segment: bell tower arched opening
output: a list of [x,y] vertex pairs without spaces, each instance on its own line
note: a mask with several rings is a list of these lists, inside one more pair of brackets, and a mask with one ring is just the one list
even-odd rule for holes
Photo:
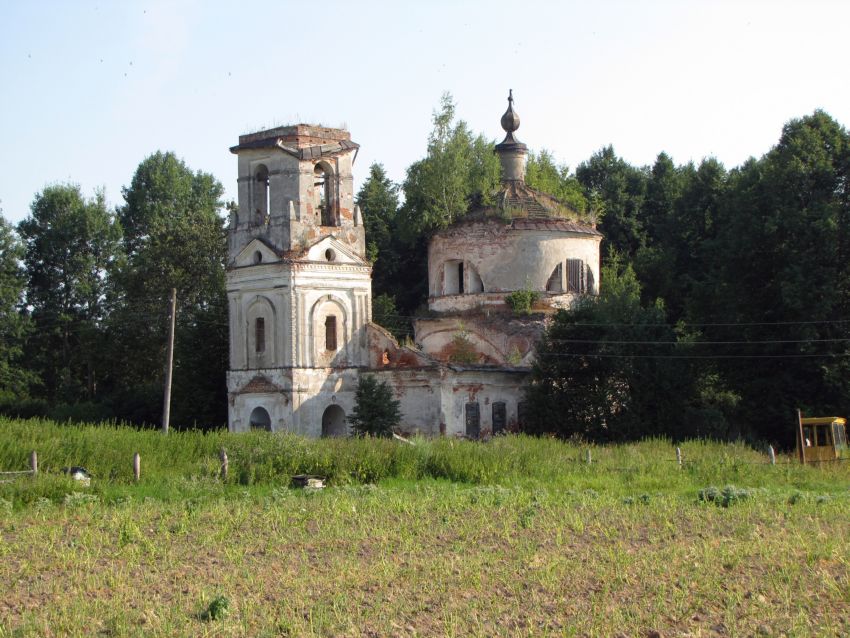
[[254,195],[255,223],[260,224],[265,223],[270,213],[269,209],[270,199],[270,185],[269,170],[263,163],[256,167],[253,194]]

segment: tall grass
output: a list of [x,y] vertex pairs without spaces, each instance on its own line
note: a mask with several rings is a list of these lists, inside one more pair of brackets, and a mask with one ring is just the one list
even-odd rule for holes
[[[499,437],[487,443],[440,438],[414,440],[414,446],[387,439],[309,439],[289,434],[208,432],[161,432],[118,426],[66,425],[39,419],[24,420],[0,419],[0,471],[27,469],[31,450],[37,450],[45,490],[61,490],[64,479],[57,478],[62,467],[78,465],[88,468],[100,489],[122,494],[133,481],[132,458],[137,451],[141,455],[142,481],[138,488],[158,497],[179,496],[199,485],[221,489],[252,485],[286,485],[292,475],[305,473],[325,476],[331,485],[374,483],[390,479],[402,480],[441,479],[459,483],[508,485],[530,483],[563,490],[595,490],[615,494],[693,492],[710,485],[736,484],[749,487],[814,490],[825,492],[846,491],[850,482],[850,463],[840,463],[801,467],[788,456],[780,457],[776,466],[769,466],[766,454],[742,444],[691,441],[681,444],[684,463],[681,469],[676,463],[675,447],[668,441],[656,439],[630,444],[591,447],[573,442],[523,436]],[[22,480],[0,486],[0,497],[16,501],[37,493]],[[225,485],[218,480],[220,448],[227,449],[231,472]],[[592,462],[586,463],[586,450],[590,449]]]

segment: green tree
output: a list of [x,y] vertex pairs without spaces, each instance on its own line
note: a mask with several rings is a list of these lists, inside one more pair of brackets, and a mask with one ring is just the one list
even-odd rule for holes
[[583,162],[576,168],[576,177],[585,190],[585,194],[592,207],[603,211],[601,223],[598,228],[604,235],[604,245],[613,249],[630,260],[637,251],[646,242],[646,233],[640,213],[646,193],[647,183],[646,171],[631,166],[616,155],[612,146],[608,146],[595,153],[587,162]]
[[373,375],[360,375],[355,397],[355,406],[351,414],[348,418],[356,435],[363,436],[390,437],[401,419],[400,404],[394,397],[392,389],[385,381],[377,381]]
[[569,169],[566,165],[557,165],[551,153],[547,149],[543,149],[538,153],[533,152],[529,153],[526,170],[526,183],[530,187],[548,194],[569,205],[582,215],[586,213],[588,208],[587,200],[583,193],[583,189],[576,177],[570,174]]
[[103,193],[98,191],[93,199],[85,199],[76,185],[47,186],[33,201],[30,216],[19,224],[18,230],[26,245],[24,259],[27,275],[26,303],[31,309],[34,330],[27,346],[32,369],[42,380],[45,397],[51,401],[76,402],[82,398],[92,400],[98,393],[98,384],[104,367],[103,334],[106,310],[105,299],[109,277],[120,254],[120,227],[113,214],[107,210]]
[[375,265],[381,254],[392,250],[393,228],[398,206],[398,187],[387,176],[383,165],[374,162],[369,169],[369,175],[363,183],[357,195],[356,200],[363,216],[365,232],[367,241],[367,256]]
[[221,216],[223,187],[212,175],[193,171],[172,153],[157,152],[141,162],[124,194],[126,204],[117,211],[125,231],[124,242],[127,258],[117,274],[114,291],[115,308],[110,321],[117,380],[115,391],[122,399],[119,406],[134,406],[133,413],[123,417],[159,422],[170,291],[176,287],[178,301],[172,409],[175,425],[218,426],[226,421],[227,307],[224,280],[226,245],[224,224]]
[[27,279],[20,263],[24,255],[24,247],[15,233],[13,227],[0,215],[0,345],[0,399],[12,400],[26,396],[35,380],[33,373],[23,367],[22,356],[24,352],[24,345],[31,326],[29,319],[21,309]]
[[778,144],[759,160],[752,159],[730,174],[727,194],[718,210],[715,237],[707,242],[706,279],[698,289],[695,307],[713,325],[705,328],[706,340],[737,342],[714,349],[726,358],[718,365],[729,384],[741,393],[740,420],[763,438],[791,443],[794,410],[798,407],[817,413],[843,413],[850,402],[850,323],[850,260],[850,137],[845,129],[822,111],[786,123]]
[[405,223],[402,229],[407,231],[408,238],[414,240],[419,236],[439,228],[444,228],[462,217],[474,206],[490,204],[499,184],[499,163],[493,152],[493,143],[482,136],[474,136],[463,120],[455,121],[455,104],[447,92],[442,96],[439,110],[434,112],[432,132],[429,137],[426,157],[409,166],[404,184],[405,203],[401,211]]
[[539,433],[554,433],[565,438],[577,435],[591,441],[623,441],[655,435],[681,437],[694,434],[698,424],[693,406],[698,391],[685,362],[672,356],[680,352],[677,333],[667,323],[662,304],[641,305],[640,286],[632,268],[615,255],[609,257],[603,271],[605,286],[599,296],[587,296],[571,309],[558,311],[537,347],[537,356],[527,394],[529,409],[528,431]]

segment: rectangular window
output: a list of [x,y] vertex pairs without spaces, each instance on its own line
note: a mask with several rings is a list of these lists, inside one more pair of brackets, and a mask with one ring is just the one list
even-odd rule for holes
[[256,352],[261,353],[265,351],[265,331],[264,318],[257,318],[255,322],[255,348]]
[[586,273],[583,260],[579,259],[567,259],[567,292],[572,293],[582,294],[586,292]]
[[465,435],[473,440],[479,438],[480,432],[480,408],[478,402],[468,402],[465,407],[465,415],[466,419],[465,428]]
[[494,435],[504,432],[506,425],[506,404],[503,402],[494,402],[492,406],[492,431]]
[[458,294],[464,294],[464,265],[461,261],[458,266]]
[[325,318],[325,346],[326,350],[333,351],[337,350],[337,338],[336,317],[332,315]]

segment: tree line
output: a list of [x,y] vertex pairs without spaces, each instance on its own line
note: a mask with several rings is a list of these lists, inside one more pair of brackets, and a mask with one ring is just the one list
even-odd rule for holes
[[[789,444],[795,407],[811,414],[846,414],[850,409],[847,373],[850,337],[848,242],[850,139],[846,130],[826,113],[819,111],[786,123],[777,144],[768,153],[729,170],[714,158],[678,165],[663,151],[651,166],[631,166],[608,145],[571,170],[543,150],[529,154],[527,184],[569,203],[579,216],[594,220],[604,236],[601,293],[555,315],[543,339],[529,389],[528,431],[599,440],[621,440],[649,435],[745,437]],[[158,152],[142,161],[123,193],[124,204],[110,211],[101,193],[87,199],[75,185],[50,185],[35,196],[29,217],[16,227],[0,222],[0,409],[82,419],[113,419],[152,424],[159,422],[169,292],[177,287],[178,303],[172,423],[214,428],[226,423],[227,309],[224,279],[226,252],[221,185],[209,174],[193,171],[171,153]],[[366,226],[367,256],[373,263],[373,319],[403,339],[412,336],[410,320],[427,303],[427,242],[432,232],[493,201],[499,182],[499,163],[490,140],[457,118],[452,97],[445,95],[436,109],[424,156],[409,166],[402,184],[393,184],[380,164],[373,164],[357,195]]]
[[102,191],[89,198],[74,184],[51,184],[35,195],[29,216],[15,227],[0,219],[0,328],[3,332],[3,348],[0,357],[0,410],[17,416],[49,416],[58,420],[91,421],[113,420],[139,424],[158,424],[161,416],[167,323],[171,288],[176,288],[178,297],[172,411],[172,421],[185,426],[212,427],[226,423],[227,316],[224,273],[226,254],[225,231],[221,215],[223,187],[211,174],[193,171],[172,153],[157,152],[142,161],[123,193],[124,204],[113,210],[107,206]]

